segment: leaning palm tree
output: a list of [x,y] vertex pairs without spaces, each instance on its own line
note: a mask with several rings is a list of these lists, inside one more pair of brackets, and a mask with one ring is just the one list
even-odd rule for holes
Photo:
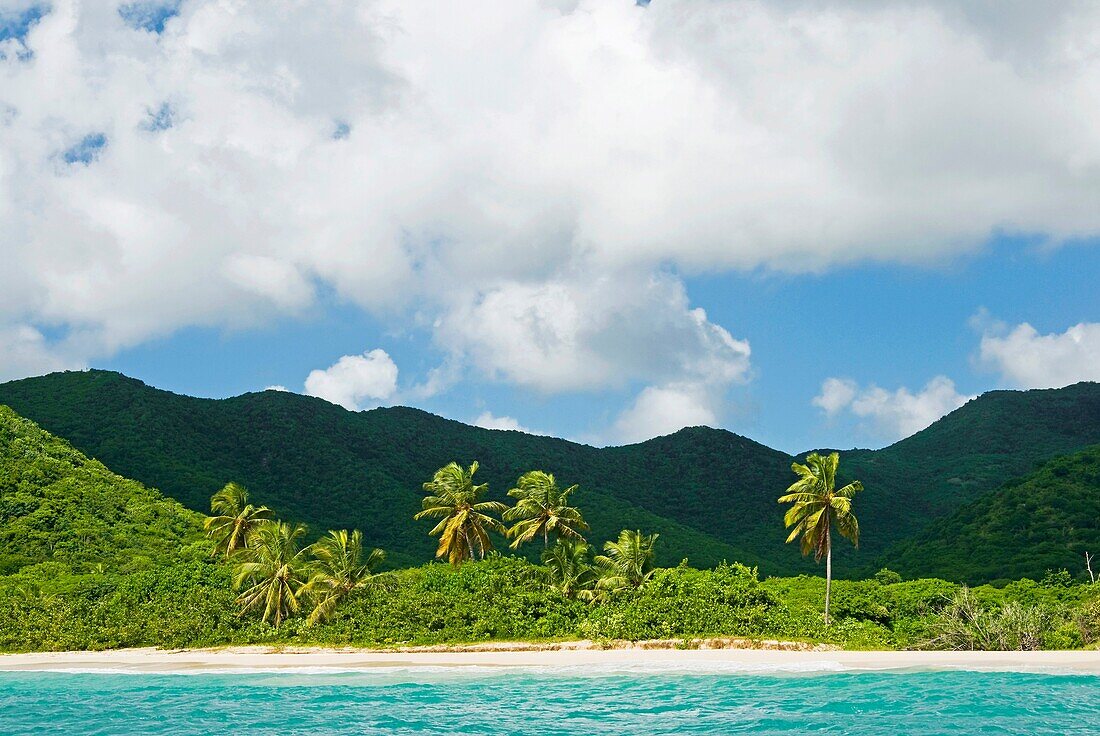
[[262,621],[271,621],[277,628],[287,618],[300,610],[302,589],[306,584],[311,571],[308,549],[299,549],[299,540],[307,531],[305,525],[271,521],[260,526],[250,538],[249,546],[238,553],[239,562],[235,567],[234,583],[238,589],[245,588],[236,601],[241,605],[241,614],[258,608],[263,610]]
[[501,514],[507,507],[503,503],[495,501],[477,501],[488,489],[488,484],[475,485],[472,479],[479,466],[475,460],[466,470],[453,461],[436,472],[431,480],[422,486],[429,493],[422,501],[422,511],[414,515],[413,519],[430,518],[441,518],[440,522],[428,533],[433,536],[438,535],[440,539],[436,554],[437,559],[446,557],[452,565],[457,566],[476,555],[480,558],[493,549],[488,531],[505,532],[504,525],[490,514]]
[[549,570],[551,587],[567,598],[574,598],[580,593],[591,589],[595,582],[595,570],[590,559],[590,546],[582,539],[569,539],[561,538],[551,547],[544,550],[541,556],[541,561]]
[[568,506],[569,496],[579,488],[576,484],[563,490],[558,488],[553,475],[537,470],[525,473],[518,479],[516,487],[508,491],[508,495],[517,499],[517,504],[503,513],[503,520],[516,522],[506,533],[514,539],[511,545],[513,549],[542,535],[545,549],[550,533],[561,539],[565,538],[583,540],[581,532],[589,528],[578,508]]
[[785,526],[792,529],[786,541],[790,543],[801,536],[801,550],[803,555],[814,554],[815,561],[820,562],[823,555],[826,559],[825,626],[829,625],[831,578],[832,525],[835,521],[839,533],[858,547],[859,539],[858,521],[852,512],[852,498],[864,488],[860,481],[855,481],[835,490],[836,473],[840,456],[836,451],[824,456],[815,452],[807,456],[805,464],[793,463],[792,469],[800,478],[778,499],[778,503],[792,503],[784,518]]
[[314,606],[307,619],[307,624],[311,625],[328,619],[342,600],[354,590],[386,586],[392,574],[375,572],[385,559],[384,550],[376,548],[363,556],[362,533],[358,529],[350,533],[346,530],[333,531],[309,547],[314,559],[313,572],[306,584],[300,592],[313,600]]
[[260,525],[270,520],[272,512],[267,506],[254,506],[248,502],[248,492],[244,486],[231,481],[211,497],[211,516],[205,519],[204,526],[207,535],[215,541],[214,555],[220,553],[227,558],[235,552],[248,546],[250,537]]
[[654,547],[659,534],[643,535],[640,531],[622,530],[616,542],[607,541],[604,546],[605,555],[599,555],[595,559],[599,574],[595,587],[597,593],[612,592],[629,588],[638,588],[651,577],[654,571]]

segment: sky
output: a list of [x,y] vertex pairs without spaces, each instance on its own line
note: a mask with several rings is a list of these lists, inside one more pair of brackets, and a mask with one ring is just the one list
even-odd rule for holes
[[638,441],[696,424],[728,428],[790,453],[817,447],[880,447],[912,434],[986,390],[1059,387],[1100,374],[1100,3],[736,0],[488,0],[463,3],[189,0],[148,2],[0,1],[0,380],[87,367],[115,369],[170,391],[217,398],[272,388],[312,394],[354,410],[402,403],[486,427],[523,429],[600,445]]

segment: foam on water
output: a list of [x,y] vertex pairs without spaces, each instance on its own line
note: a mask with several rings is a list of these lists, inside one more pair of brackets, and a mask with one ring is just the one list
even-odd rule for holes
[[430,665],[426,664],[392,664],[287,666],[194,666],[179,668],[172,667],[149,669],[141,666],[97,665],[74,666],[70,665],[41,665],[6,668],[0,663],[0,672],[45,672],[66,674],[141,675],[184,676],[275,674],[298,675],[357,674],[366,676],[404,674],[468,677],[472,675],[495,676],[518,674],[571,677],[603,677],[619,674],[645,675],[676,674],[817,673],[855,671],[857,669],[835,661],[815,660],[806,662],[770,663],[736,662],[684,662],[586,663],[573,665],[479,664]]

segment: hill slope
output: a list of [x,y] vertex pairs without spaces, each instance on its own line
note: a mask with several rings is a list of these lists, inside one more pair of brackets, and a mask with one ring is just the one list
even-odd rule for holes
[[60,563],[67,572],[87,572],[99,566],[117,572],[130,572],[153,566],[156,561],[177,557],[181,546],[197,539],[201,533],[200,516],[136,482],[120,477],[5,406],[0,406],[0,576],[42,563]]
[[[420,484],[445,462],[479,460],[494,497],[501,498],[519,473],[535,467],[553,471],[562,481],[583,486],[576,499],[593,525],[592,539],[605,540],[622,527],[661,531],[661,563],[672,564],[687,556],[694,565],[711,565],[725,558],[759,564],[766,575],[790,574],[813,569],[784,538],[777,497],[791,480],[789,456],[724,430],[692,428],[636,445],[599,449],[552,438],[471,427],[414,409],[400,407],[353,413],[320,400],[289,393],[262,392],[221,400],[196,399],[161,391],[113,372],[67,372],[0,385],[0,399],[119,471],[161,489],[191,508],[205,511],[210,494],[231,478],[247,484],[261,501],[320,530],[353,526],[362,528],[372,543],[388,548],[395,563],[421,562],[434,551],[425,525],[410,521],[422,495]],[[870,571],[889,547],[912,537],[928,524],[1050,458],[1100,442],[1100,385],[1081,384],[1061,390],[987,393],[910,438],[878,451],[856,450],[843,453],[843,475],[862,479],[868,489],[858,501],[864,543],[859,551],[838,547],[838,570],[842,575]]]
[[[913,539],[899,545],[890,556],[890,566],[903,574],[916,577],[947,568],[958,571],[958,576],[972,583],[990,580],[1027,577],[1040,580],[1047,570],[1067,569],[1078,575],[1084,570],[1084,552],[1100,556],[1100,444],[1080,452],[1052,460],[1024,478],[1014,480],[960,508]],[[1093,563],[1094,572],[1100,572],[1100,564]]]
[[[890,563],[892,545],[913,536],[934,520],[996,488],[1011,478],[1022,476],[1053,457],[1071,453],[1100,442],[1100,383],[1082,383],[1059,389],[987,392],[910,437],[878,451],[851,451],[843,454],[842,468],[845,478],[860,478],[868,489],[859,500],[861,527],[866,544],[860,557],[869,562],[885,552],[886,556],[863,570]],[[954,578],[955,569],[947,563],[936,574]]]
[[489,482],[493,497],[502,499],[520,473],[540,465],[557,472],[562,481],[584,483],[576,499],[583,506],[595,540],[611,538],[623,527],[661,530],[661,562],[673,565],[688,556],[696,565],[713,565],[725,559],[762,563],[758,556],[602,491],[598,479],[610,475],[589,472],[600,450],[556,439],[474,428],[413,409],[401,407],[354,413],[318,399],[282,392],[251,393],[225,400],[196,399],[154,389],[113,372],[93,371],[63,373],[3,385],[3,396],[79,447],[128,475],[156,486],[191,509],[207,511],[211,494],[231,479],[246,484],[258,501],[273,507],[280,515],[308,523],[315,532],[346,527],[361,528],[371,544],[385,548],[394,564],[419,563],[431,558],[436,543],[426,535],[431,524],[411,520],[423,496],[421,485],[436,469],[452,460],[482,462],[478,479]]

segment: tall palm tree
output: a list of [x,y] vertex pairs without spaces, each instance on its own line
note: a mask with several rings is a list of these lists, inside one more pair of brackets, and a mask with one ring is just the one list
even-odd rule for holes
[[271,621],[277,628],[287,618],[299,610],[302,590],[308,580],[311,569],[308,549],[299,549],[299,540],[307,531],[305,525],[271,521],[260,526],[250,538],[248,547],[239,553],[240,562],[235,567],[234,583],[238,589],[248,586],[236,600],[242,607],[241,614],[257,608],[263,609],[263,621]]
[[589,528],[578,508],[568,506],[569,496],[579,488],[576,484],[563,490],[558,488],[553,475],[537,470],[525,473],[518,479],[516,487],[508,491],[508,495],[517,499],[517,504],[503,513],[503,520],[516,522],[506,533],[515,539],[510,546],[514,549],[541,534],[546,548],[550,534],[555,534],[559,539],[566,538],[584,540],[581,532]]
[[215,541],[214,555],[220,553],[227,558],[235,552],[248,546],[250,537],[260,525],[270,520],[272,512],[267,506],[255,506],[249,503],[247,489],[238,483],[230,482],[211,497],[211,516],[205,519],[204,526],[207,535]]
[[859,539],[858,521],[852,512],[852,501],[855,494],[864,489],[861,481],[855,481],[835,490],[836,473],[839,462],[839,453],[833,452],[825,456],[815,453],[808,454],[805,464],[793,463],[792,469],[800,478],[778,499],[778,503],[792,503],[784,518],[785,526],[792,529],[786,541],[790,543],[800,536],[802,555],[813,553],[816,562],[820,562],[823,555],[826,559],[825,626],[829,625],[831,578],[832,525],[835,521],[839,533],[858,547]]
[[501,514],[507,507],[503,503],[495,501],[477,501],[488,489],[488,484],[475,485],[472,479],[479,466],[475,460],[466,470],[453,461],[436,472],[431,480],[422,486],[428,494],[422,501],[422,510],[412,518],[441,518],[440,522],[428,533],[433,536],[439,535],[440,539],[436,554],[437,558],[447,557],[452,565],[457,566],[476,555],[482,559],[493,547],[488,531],[505,532],[504,525],[490,514]]
[[609,541],[604,544],[605,555],[600,555],[595,558],[595,562],[599,569],[599,578],[596,584],[596,590],[608,592],[628,588],[638,588],[651,577],[654,571],[654,547],[659,534],[643,535],[640,531],[622,530],[616,542]]
[[551,547],[544,550],[541,556],[541,561],[549,570],[553,588],[567,598],[576,597],[579,593],[590,589],[595,581],[595,570],[590,559],[590,547],[584,540],[561,538]]
[[377,586],[385,587],[392,574],[375,572],[385,559],[384,550],[375,548],[364,556],[363,551],[362,534],[358,529],[350,533],[346,530],[333,531],[309,547],[314,559],[312,576],[300,592],[310,597],[314,602],[314,607],[307,619],[307,624],[311,625],[328,619],[342,600],[354,590]]

